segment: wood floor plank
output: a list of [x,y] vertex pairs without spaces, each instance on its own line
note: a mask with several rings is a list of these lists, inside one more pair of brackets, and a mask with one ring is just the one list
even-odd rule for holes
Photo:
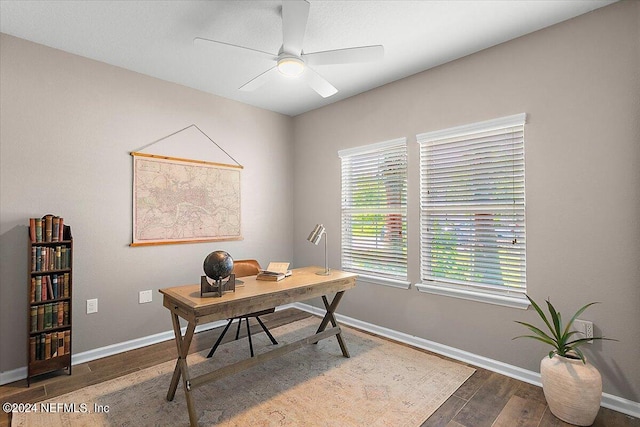
[[537,427],[539,424],[546,410],[546,405],[535,399],[525,399],[514,394],[509,400],[494,422],[492,427]]
[[1,412],[0,413],[0,427],[10,427],[11,420],[10,415],[3,411]]
[[46,397],[47,399],[61,395],[84,387],[113,379],[139,370],[139,368],[134,366],[125,370],[117,371],[93,371],[79,376],[72,375],[70,380],[51,383],[45,386],[47,396]]
[[482,385],[468,402],[458,413],[452,420],[468,427],[490,427],[503,409],[511,397],[516,391],[519,385],[518,381],[492,372],[489,377]]
[[607,427],[611,426],[622,427],[640,427],[640,419],[632,417],[622,413],[618,412],[612,410],[607,408],[601,407],[596,418],[594,422],[593,427]]
[[[566,423],[554,416],[551,412],[548,407],[547,407],[543,416],[539,424],[539,427],[574,427],[573,425]],[[611,425],[612,427],[615,425]]]
[[467,401],[458,397],[453,395],[430,416],[420,427],[446,427],[448,424],[462,408],[467,402]]
[[476,368],[476,372],[468,379],[465,382],[454,394],[456,396],[467,401],[471,399],[478,390],[492,374],[492,372],[485,369],[480,368]]
[[6,390],[0,398],[1,402],[19,403],[34,402],[42,399],[46,397],[46,391],[44,385],[36,386],[26,387],[26,380],[21,387],[17,387]]
[[519,386],[515,393],[515,395],[520,397],[526,400],[532,399],[542,403],[546,406],[546,400],[543,391],[542,387],[522,382]]

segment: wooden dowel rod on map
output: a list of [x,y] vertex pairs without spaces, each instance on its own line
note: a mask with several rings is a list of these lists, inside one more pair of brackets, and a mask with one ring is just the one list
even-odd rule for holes
[[182,158],[167,156],[150,154],[138,152],[131,152],[130,154],[133,156],[154,158],[167,160],[193,163],[210,165],[226,167],[239,169],[243,169],[243,166],[238,164],[238,165],[229,164],[214,162],[207,161]]

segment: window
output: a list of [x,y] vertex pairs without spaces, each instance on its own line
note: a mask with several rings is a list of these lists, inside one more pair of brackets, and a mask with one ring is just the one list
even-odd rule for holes
[[421,193],[420,197],[421,283],[415,286],[424,291],[526,309],[525,218],[524,132],[526,114],[519,115],[417,135],[417,140],[420,145],[420,171]]
[[407,155],[406,138],[339,151],[342,167],[342,243],[341,260],[343,269],[359,273],[361,279],[372,282],[408,288],[407,273]]

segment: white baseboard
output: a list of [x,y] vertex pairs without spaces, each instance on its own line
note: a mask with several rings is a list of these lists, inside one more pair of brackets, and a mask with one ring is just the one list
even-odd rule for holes
[[[424,339],[345,316],[336,313],[337,320],[346,325],[377,334],[381,336],[439,354],[519,380],[527,383],[541,387],[541,382],[539,373],[508,364]],[[99,348],[76,354],[72,356],[72,366],[112,355],[173,339],[174,337],[173,331],[167,331],[149,336]],[[640,419],[640,403],[609,394],[603,392],[601,406],[635,417]],[[27,367],[23,367],[0,373],[0,385],[24,379],[27,375]],[[322,317],[327,311],[304,303],[293,303],[276,308],[277,312],[287,308],[296,308]],[[196,333],[225,325],[227,321],[219,321],[197,326]],[[183,335],[186,328],[182,328]]]

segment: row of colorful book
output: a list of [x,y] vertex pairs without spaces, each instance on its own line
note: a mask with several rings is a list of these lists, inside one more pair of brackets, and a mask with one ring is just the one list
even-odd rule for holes
[[48,214],[41,218],[30,218],[30,237],[32,242],[56,242],[65,240],[64,231],[64,218],[50,214]]
[[31,355],[30,360],[46,360],[55,357],[61,356],[70,353],[70,345],[71,331],[69,330],[56,332],[39,334],[40,335],[30,338],[30,351]]
[[59,302],[43,304],[31,306],[30,317],[30,328],[31,332],[35,332],[58,327],[69,325],[69,301],[63,301]]
[[32,246],[32,271],[50,271],[70,268],[71,252],[71,248],[66,246],[57,246],[53,247],[41,246]]
[[32,277],[31,281],[30,300],[32,303],[70,297],[70,273],[65,273],[63,274],[52,274]]

